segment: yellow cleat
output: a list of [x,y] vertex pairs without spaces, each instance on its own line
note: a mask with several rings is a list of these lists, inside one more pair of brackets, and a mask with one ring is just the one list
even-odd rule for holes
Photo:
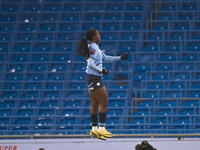
[[94,137],[98,137],[97,138],[102,140],[106,140],[106,138],[102,135],[98,132],[100,131],[91,130],[90,132],[90,136]]
[[106,130],[99,131],[100,134],[105,137],[114,137],[114,135],[109,132],[105,129]]

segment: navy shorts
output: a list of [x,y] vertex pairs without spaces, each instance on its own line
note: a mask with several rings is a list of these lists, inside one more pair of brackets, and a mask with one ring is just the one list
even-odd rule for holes
[[101,76],[92,75],[90,74],[86,74],[86,79],[85,77],[86,81],[86,82],[88,86],[88,88],[92,91],[94,91],[104,86],[103,82],[102,81]]

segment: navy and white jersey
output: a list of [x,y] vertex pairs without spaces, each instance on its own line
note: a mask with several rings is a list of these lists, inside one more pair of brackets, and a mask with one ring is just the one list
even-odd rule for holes
[[90,51],[90,56],[87,60],[87,62],[86,73],[89,74],[100,76],[102,76],[102,72],[101,74],[103,68],[103,64],[102,60],[108,61],[112,61],[111,62],[116,60],[120,60],[121,58],[121,56],[108,56],[103,53],[99,48],[99,47],[96,43],[90,42],[89,41],[88,47]]

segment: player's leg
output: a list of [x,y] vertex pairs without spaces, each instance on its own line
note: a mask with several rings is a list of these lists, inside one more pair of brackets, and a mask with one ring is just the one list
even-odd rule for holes
[[90,91],[88,88],[90,100],[91,103],[90,112],[92,123],[92,130],[90,131],[90,135],[94,137],[96,137],[102,140],[106,140],[106,138],[100,134],[99,133],[97,126],[98,126],[98,110],[99,104],[95,99],[93,91]]
[[107,91],[105,87],[105,86],[102,87],[94,91],[94,95],[97,102],[98,100],[99,106],[99,133],[106,137],[113,137],[113,135],[105,129],[106,117],[107,110],[108,104],[108,100]]

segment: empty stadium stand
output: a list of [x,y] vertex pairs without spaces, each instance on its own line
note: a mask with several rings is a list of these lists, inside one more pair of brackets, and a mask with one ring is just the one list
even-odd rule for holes
[[91,128],[91,123],[89,111],[90,102],[85,81],[85,73],[86,61],[77,54],[77,40],[83,38],[88,28],[97,28],[101,35],[100,48],[110,55],[120,55],[126,52],[130,53],[129,60],[103,64],[109,71],[108,76],[103,76],[103,80],[108,92],[109,102],[107,117],[107,129],[115,134],[184,133],[199,133],[200,119],[200,95],[199,91],[200,87],[200,46],[199,42],[200,36],[199,30],[200,26],[200,0],[160,0],[156,1],[150,0],[67,0],[0,0],[0,116],[0,135],[53,134],[88,134]]

